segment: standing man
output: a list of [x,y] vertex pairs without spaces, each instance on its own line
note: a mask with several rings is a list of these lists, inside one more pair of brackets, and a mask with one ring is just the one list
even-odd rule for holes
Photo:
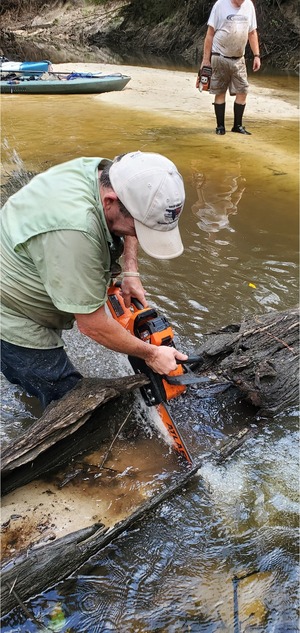
[[168,259],[181,255],[183,247],[177,223],[185,201],[183,180],[174,164],[165,157],[155,153],[133,152],[117,157],[114,161],[100,158],[78,158],[56,166],[36,176],[24,187],[8,199],[1,212],[2,277],[1,282],[1,369],[7,379],[38,398],[44,407],[52,401],[60,398],[83,378],[70,361],[64,349],[61,331],[72,327],[75,320],[82,333],[109,349],[143,359],[152,370],[161,374],[168,374],[176,368],[176,360],[186,360],[187,356],[172,347],[151,345],[133,336],[107,314],[105,306],[114,263],[114,243],[124,237],[123,274],[122,288],[126,306],[130,305],[130,296],[137,297],[146,307],[145,293],[139,277],[137,259],[138,242],[146,253],[155,258]]
[[[242,120],[245,107],[248,89],[247,73],[244,55],[248,39],[254,57],[253,64],[253,72],[260,70],[260,58],[255,9],[252,0],[217,0],[212,9],[208,22],[208,28],[204,43],[203,58],[200,68],[211,65],[212,71],[210,93],[215,95],[214,106],[217,126],[215,134],[222,135],[226,134],[225,123],[225,98],[227,89],[229,89],[230,95],[235,96],[234,109],[234,123],[231,131],[240,134],[251,135],[242,124]],[[200,80],[199,75],[195,84],[198,89]]]

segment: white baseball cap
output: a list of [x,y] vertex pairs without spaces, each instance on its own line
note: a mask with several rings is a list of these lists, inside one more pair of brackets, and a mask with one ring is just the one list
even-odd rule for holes
[[160,259],[170,259],[181,255],[184,250],[178,227],[178,221],[184,205],[185,195],[183,180],[176,167],[169,159],[159,154],[136,151],[132,153],[125,154],[120,160],[115,160],[109,169],[109,175],[112,186],[118,197],[134,219],[136,234],[142,249],[150,256]]

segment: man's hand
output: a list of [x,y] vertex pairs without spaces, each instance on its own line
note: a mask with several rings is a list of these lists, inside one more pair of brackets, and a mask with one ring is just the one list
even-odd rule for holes
[[84,314],[75,314],[76,321],[80,332],[109,349],[122,353],[143,359],[152,370],[160,374],[169,374],[172,370],[176,369],[176,359],[183,361],[187,360],[187,355],[181,353],[173,347],[162,346],[158,346],[146,343],[134,336],[110,316],[106,311],[104,305],[92,313]]
[[[210,66],[211,64],[211,56],[213,40],[215,31],[214,31],[213,27],[209,26],[208,27],[207,32],[205,37],[203,49],[203,56],[202,61],[200,65],[200,71],[202,70],[203,66]],[[197,81],[196,83],[196,87],[200,87],[198,86],[197,85]]]
[[249,42],[252,52],[254,56],[253,65],[252,67],[254,72],[257,72],[260,68],[261,66],[260,57],[257,57],[257,54],[259,54],[259,45],[257,31],[255,28],[254,30],[250,32],[248,36]]
[[177,366],[176,359],[184,361],[187,360],[188,356],[180,352],[173,347],[163,346],[164,345],[158,346],[151,345],[149,348],[149,353],[151,347],[151,356],[149,360],[146,356],[145,360],[146,364],[155,372],[159,374],[164,374],[168,375],[171,371],[175,370]]
[[260,69],[261,65],[261,62],[259,57],[255,56],[253,60],[253,67],[252,67],[254,72],[256,72]]
[[145,291],[143,287],[139,277],[132,277],[128,276],[123,279],[121,287],[122,289],[122,293],[124,301],[126,307],[130,307],[131,303],[131,297],[135,298],[142,303],[143,307],[147,307],[147,302],[145,296]]

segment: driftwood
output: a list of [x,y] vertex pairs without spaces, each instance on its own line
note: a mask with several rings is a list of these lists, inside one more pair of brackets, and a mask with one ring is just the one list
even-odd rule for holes
[[220,380],[227,379],[238,389],[238,396],[244,399],[259,410],[259,415],[271,416],[297,403],[299,396],[299,309],[295,308],[282,312],[272,312],[247,319],[240,324],[230,325],[208,335],[205,342],[198,351],[203,361],[201,368],[202,372],[210,371],[215,372]]
[[1,612],[3,616],[19,604],[19,599],[23,602],[38,593],[42,592],[73,573],[91,557],[135,524],[164,501],[180,491],[194,477],[198,475],[198,471],[208,459],[219,464],[231,455],[257,432],[257,428],[243,428],[236,436],[227,441],[221,449],[202,459],[195,462],[188,471],[180,475],[174,483],[148,501],[144,503],[124,520],[118,523],[110,530],[98,524],[73,533],[44,546],[35,546],[2,567]]
[[41,418],[32,424],[32,428],[2,450],[1,461],[2,495],[21,485],[31,481],[43,473],[55,469],[79,450],[77,431],[89,420],[95,410],[110,400],[144,385],[149,381],[144,375],[134,375],[112,380],[90,379],[82,379],[75,388],[60,400],[48,406]]

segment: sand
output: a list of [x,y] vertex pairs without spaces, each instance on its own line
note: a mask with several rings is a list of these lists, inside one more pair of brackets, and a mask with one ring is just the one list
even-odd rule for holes
[[[131,80],[123,91],[101,94],[101,102],[129,109],[156,113],[183,120],[187,115],[192,126],[199,121],[199,114],[203,118],[209,117],[210,122],[213,112],[213,96],[205,92],[200,93],[195,86],[196,76],[194,72],[169,70],[132,66],[88,63],[84,64],[65,63],[53,65],[53,70],[57,72],[67,72],[76,71],[113,73],[120,72],[130,76]],[[249,77],[250,89],[247,100],[247,122],[252,120],[285,119],[298,119],[299,113],[299,105],[295,96],[295,92],[290,89],[270,88],[263,87],[262,75]],[[233,99],[228,96],[228,101]]]

